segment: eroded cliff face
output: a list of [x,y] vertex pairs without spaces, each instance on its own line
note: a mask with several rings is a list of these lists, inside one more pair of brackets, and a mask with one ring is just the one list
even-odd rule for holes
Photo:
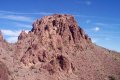
[[[1,50],[0,61],[4,62],[9,68],[9,72],[13,73],[9,75],[10,79],[17,80],[110,80],[112,76],[112,78],[120,79],[120,55],[115,52],[100,47],[92,43],[90,38],[89,37],[84,31],[84,30],[77,25],[77,23],[72,15],[60,14],[55,14],[53,15],[44,17],[35,21],[33,24],[33,28],[27,33],[24,31],[22,31],[18,38],[18,42],[14,44],[10,44],[4,41],[4,42],[3,41],[3,37],[0,32],[0,43],[3,43],[0,47]],[[4,45],[4,48],[2,48],[3,46]],[[6,57],[7,59],[4,58]]]

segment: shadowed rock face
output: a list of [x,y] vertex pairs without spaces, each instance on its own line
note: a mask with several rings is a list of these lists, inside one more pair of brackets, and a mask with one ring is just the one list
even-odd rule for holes
[[0,80],[9,80],[8,77],[8,70],[5,64],[1,62],[0,63]]
[[[33,28],[27,33],[24,31],[22,31],[18,38],[18,39],[17,43],[13,44],[8,43],[3,41],[3,38],[1,32],[0,35],[0,61],[4,62],[9,69],[11,74],[9,80],[109,80],[114,79],[119,80],[120,78],[120,55],[116,52],[108,50],[104,48],[98,46],[92,43],[90,38],[89,37],[84,31],[82,28],[80,28],[72,15],[60,14],[55,14],[53,15],[44,17],[35,21],[33,24]],[[0,66],[0,71],[1,79],[3,80],[3,79],[7,80],[8,78],[7,68],[6,68],[2,66],[4,65]],[[0,65],[3,64],[2,62]]]

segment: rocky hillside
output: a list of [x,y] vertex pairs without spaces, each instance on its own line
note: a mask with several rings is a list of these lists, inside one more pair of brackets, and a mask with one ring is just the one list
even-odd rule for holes
[[3,39],[2,33],[0,31],[0,80],[120,80],[120,54],[116,52],[100,47],[92,43],[91,38],[85,33],[83,29],[79,27],[73,16],[64,14],[55,14],[50,16],[46,16],[40,19],[36,20],[33,24],[33,28],[27,33],[24,31],[22,31],[18,38],[18,39],[17,43],[13,44],[11,44],[7,42]]

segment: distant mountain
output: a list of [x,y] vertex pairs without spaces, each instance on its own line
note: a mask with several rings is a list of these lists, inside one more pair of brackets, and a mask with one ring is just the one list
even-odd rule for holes
[[[18,38],[18,39],[17,43],[12,44],[7,42],[3,39],[2,33],[0,31],[0,80],[120,80],[120,53],[103,48],[92,43],[91,39],[77,23],[72,15],[62,14],[55,14],[53,15],[44,17],[35,21],[33,24],[33,28],[27,33],[24,31],[22,31]],[[6,67],[2,67],[3,64]]]

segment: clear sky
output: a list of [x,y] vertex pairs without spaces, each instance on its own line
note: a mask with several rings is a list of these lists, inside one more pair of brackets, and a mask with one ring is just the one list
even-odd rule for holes
[[43,17],[41,16],[50,15],[56,13],[70,14],[74,15],[78,23],[86,32],[92,39],[93,42],[99,45],[109,49],[115,50],[120,52],[120,11],[120,0],[0,0],[0,28],[3,33],[6,40],[10,42],[14,42],[17,40],[17,36],[18,36],[21,30],[27,30],[25,31],[31,30],[32,26],[31,26],[33,22],[37,19]]

